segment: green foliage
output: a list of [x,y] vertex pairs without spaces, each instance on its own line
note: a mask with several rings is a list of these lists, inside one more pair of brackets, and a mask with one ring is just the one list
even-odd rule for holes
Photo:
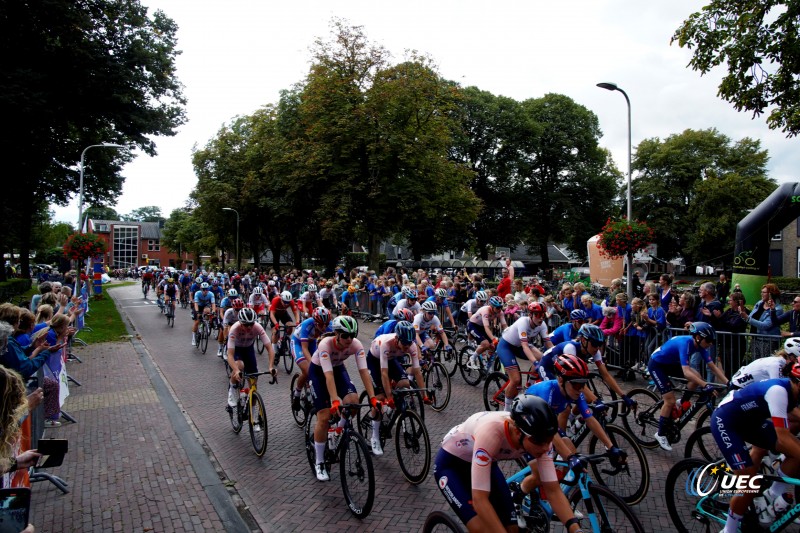
[[122,220],[126,221],[147,222],[164,222],[167,220],[162,215],[160,206],[147,206],[135,209],[129,213],[122,216]]
[[116,211],[116,210],[110,207],[97,205],[93,205],[84,210],[84,216],[89,219],[104,220],[123,220]]
[[32,281],[30,278],[25,277],[23,278],[13,278],[3,282],[0,282],[0,297],[5,300],[7,300],[14,296],[24,294],[31,289]]
[[792,277],[772,277],[769,281],[776,284],[782,292],[800,292],[800,278]]
[[[87,325],[91,326],[92,331],[82,330],[78,336],[88,344],[121,341],[126,334],[127,336],[127,330],[113,299],[109,297],[107,290],[123,286],[134,284],[134,282],[123,284],[115,284],[111,286],[104,285],[102,288],[101,298],[92,297],[90,304],[91,314],[87,319]],[[91,289],[93,295],[93,286]]]
[[703,74],[720,65],[727,65],[727,72],[719,86],[718,96],[733,104],[738,111],[750,111],[757,117],[768,110],[767,123],[771,129],[781,129],[789,138],[800,133],[800,83],[798,67],[800,60],[800,48],[798,38],[798,18],[800,14],[800,0],[712,0],[702,11],[692,14],[675,32],[671,41],[694,51],[689,66]]
[[[344,269],[346,273],[349,273],[351,269],[361,266],[367,265],[368,255],[367,253],[359,252],[349,252],[344,254]],[[386,268],[386,254],[379,254],[379,269],[375,272],[383,272]]]

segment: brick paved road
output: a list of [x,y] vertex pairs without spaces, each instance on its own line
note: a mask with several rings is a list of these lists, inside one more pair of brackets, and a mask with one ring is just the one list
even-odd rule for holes
[[[215,356],[216,343],[212,341],[205,356],[191,347],[189,311],[178,310],[174,330],[170,330],[155,306],[143,300],[137,286],[112,290],[122,311],[129,316],[184,409],[193,422],[212,456],[218,462],[263,531],[329,531],[337,529],[356,529],[360,531],[407,530],[418,532],[429,512],[447,507],[431,477],[419,486],[409,486],[400,473],[392,444],[387,443],[384,457],[376,459],[377,496],[371,515],[363,521],[356,520],[345,507],[338,472],[332,474],[332,482],[320,483],[315,480],[306,460],[301,430],[293,423],[288,404],[289,377],[281,369],[278,384],[271,386],[262,380],[260,389],[265,398],[269,419],[269,443],[265,456],[260,460],[253,454],[246,429],[239,435],[232,433],[225,408],[227,382],[221,360]],[[647,451],[652,477],[649,494],[635,509],[647,531],[666,531],[674,529],[666,513],[663,496],[664,484],[668,467],[680,458],[681,442],[671,454],[658,450]],[[453,397],[447,409],[441,413],[426,410],[426,420],[434,452],[446,432],[470,414],[482,409],[481,390],[466,385],[457,372],[453,379]],[[361,339],[372,338],[376,325],[363,323]],[[351,368],[350,373],[360,391],[357,372]]]

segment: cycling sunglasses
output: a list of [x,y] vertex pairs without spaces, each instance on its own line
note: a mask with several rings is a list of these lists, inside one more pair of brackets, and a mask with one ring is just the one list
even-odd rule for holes
[[541,318],[542,317],[546,314],[543,312],[534,312],[533,311],[532,316]]
[[347,332],[342,332],[344,333],[339,333],[339,337],[344,340],[353,339],[355,338],[355,335],[352,334]]
[[604,343],[599,341],[589,339],[588,341],[589,343],[590,344],[595,347],[602,347]]

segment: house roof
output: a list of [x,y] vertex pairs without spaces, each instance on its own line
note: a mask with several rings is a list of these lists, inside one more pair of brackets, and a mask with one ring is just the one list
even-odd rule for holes
[[162,233],[158,222],[147,222],[125,221],[112,220],[94,219],[90,219],[89,222],[92,231],[97,232],[97,227],[104,224],[110,227],[113,226],[136,226],[140,227],[140,237],[143,239],[162,239]]

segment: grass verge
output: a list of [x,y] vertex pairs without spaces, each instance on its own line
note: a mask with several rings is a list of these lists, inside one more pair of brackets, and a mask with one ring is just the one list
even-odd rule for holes
[[86,325],[91,327],[92,331],[81,331],[78,337],[87,343],[92,344],[106,342],[118,342],[123,340],[121,337],[128,335],[126,328],[112,298],[107,294],[107,288],[112,288],[135,284],[135,282],[126,282],[124,283],[116,283],[110,286],[103,286],[102,291],[102,299],[96,300],[90,300],[90,312],[86,320]]

